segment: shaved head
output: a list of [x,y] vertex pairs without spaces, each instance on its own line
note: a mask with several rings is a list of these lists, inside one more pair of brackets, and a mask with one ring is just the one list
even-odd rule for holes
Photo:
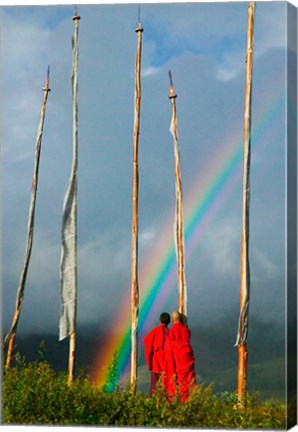
[[172,322],[180,322],[181,320],[180,313],[177,311],[173,311],[171,315]]

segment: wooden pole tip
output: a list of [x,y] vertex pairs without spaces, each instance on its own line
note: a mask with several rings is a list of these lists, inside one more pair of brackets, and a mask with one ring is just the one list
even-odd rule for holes
[[82,18],[78,15],[77,11],[77,7],[75,7],[74,17],[73,15],[72,19],[75,21],[78,21]]
[[135,32],[139,33],[137,32],[143,32],[143,28],[142,28],[140,20],[138,21],[138,25],[136,29],[135,28]]
[[173,83],[171,70],[169,70],[168,75],[169,75],[170,85],[170,93],[169,98],[172,99],[177,97],[176,93],[175,95],[174,87]]

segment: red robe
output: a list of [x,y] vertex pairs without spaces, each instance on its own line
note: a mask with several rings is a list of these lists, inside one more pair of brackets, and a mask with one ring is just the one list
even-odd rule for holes
[[144,339],[145,349],[145,359],[149,370],[155,373],[161,374],[164,370],[164,361],[165,363],[164,354],[164,345],[167,338],[169,332],[168,328],[160,324],[160,325],[152,329],[149,333]]
[[188,328],[179,322],[173,324],[166,342],[165,345],[165,385],[167,394],[170,396],[174,395],[176,391],[176,385],[180,386],[179,387],[182,401],[186,401],[188,397],[190,387],[196,384],[195,365],[195,360],[192,347],[190,343],[190,332]]

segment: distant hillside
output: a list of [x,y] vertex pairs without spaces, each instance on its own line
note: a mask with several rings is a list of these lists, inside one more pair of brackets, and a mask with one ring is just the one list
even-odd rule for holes
[[[253,364],[249,363],[248,374],[248,391],[252,393],[259,392],[262,399],[264,399],[273,397],[282,400],[284,399],[285,391],[285,363],[283,358],[268,360],[264,362]],[[222,371],[215,371],[213,375],[205,377],[204,381],[207,384],[213,382],[215,386],[214,391],[220,393],[226,391],[232,392],[236,390],[237,386],[237,368],[232,368]]]
[[[214,383],[214,392],[235,391],[237,384],[237,364],[238,358],[237,347],[234,347],[235,337],[235,330],[231,324],[226,326],[219,325],[192,329],[192,342],[196,359],[196,373],[200,380],[207,384]],[[262,398],[276,397],[283,399],[285,389],[284,380],[285,375],[284,342],[282,330],[271,325],[252,321],[250,329],[248,348],[249,357],[248,362],[248,389],[249,393],[259,391]],[[45,341],[45,358],[55,370],[67,370],[68,364],[68,340],[59,342],[57,335],[44,335],[37,334],[28,336],[17,336],[15,349],[28,361],[36,359],[41,340]],[[90,372],[99,347],[105,334],[99,332],[95,333],[93,328],[80,329],[77,340],[76,372],[82,366]],[[142,391],[149,393],[149,373],[140,356],[139,377],[138,388]]]

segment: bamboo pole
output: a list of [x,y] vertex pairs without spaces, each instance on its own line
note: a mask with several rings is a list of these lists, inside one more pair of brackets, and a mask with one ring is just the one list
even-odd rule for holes
[[10,367],[13,351],[16,336],[16,332],[24,297],[24,291],[31,253],[33,242],[33,237],[34,221],[38,179],[39,169],[39,164],[43,131],[45,116],[46,106],[49,90],[50,92],[49,83],[49,74],[50,70],[48,66],[46,82],[42,92],[44,92],[40,118],[35,147],[35,154],[34,171],[33,175],[28,220],[28,230],[26,247],[23,265],[20,277],[14,314],[11,328],[4,340],[4,344],[9,341],[6,362],[6,368]]
[[243,191],[242,214],[242,234],[241,257],[240,286],[240,313],[238,335],[237,339],[238,347],[238,400],[242,406],[245,402],[247,387],[247,362],[248,358],[247,341],[250,282],[249,249],[249,215],[250,193],[250,163],[251,129],[251,106],[252,84],[253,48],[254,17],[255,7],[254,2],[250,2],[248,10],[247,50],[246,59],[246,81],[245,98],[244,121],[244,145],[243,168]]
[[135,105],[134,128],[133,157],[133,189],[132,212],[132,276],[131,299],[131,311],[132,315],[131,320],[131,375],[130,380],[132,393],[135,393],[137,388],[137,374],[138,352],[138,343],[137,339],[138,335],[138,324],[139,302],[138,269],[138,191],[139,185],[138,162],[138,147],[139,139],[140,117],[141,87],[141,64],[142,34],[143,30],[139,19],[136,30],[138,41],[136,60],[135,83]]
[[182,202],[182,185],[180,164],[180,160],[178,140],[177,114],[176,109],[176,100],[177,96],[175,93],[173,84],[171,71],[169,71],[170,85],[170,93],[169,97],[171,101],[172,109],[172,118],[170,130],[173,136],[174,142],[174,151],[175,173],[176,195],[175,235],[176,249],[178,265],[178,279],[179,293],[178,310],[186,319],[187,313],[187,293],[185,273],[185,264],[184,241],[183,213]]

